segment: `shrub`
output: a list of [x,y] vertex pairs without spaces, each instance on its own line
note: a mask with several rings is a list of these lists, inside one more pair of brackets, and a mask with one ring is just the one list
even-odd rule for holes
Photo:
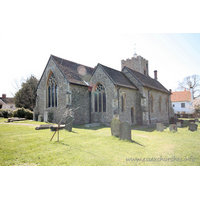
[[3,117],[3,114],[1,110],[0,111],[0,117]]
[[1,109],[1,116],[4,116],[2,117],[7,118],[12,117],[13,111],[8,109]]
[[23,108],[20,108],[16,109],[13,113],[13,117],[25,118],[25,116],[26,110]]
[[25,118],[28,119],[33,119],[33,112],[30,110],[26,109],[25,112]]

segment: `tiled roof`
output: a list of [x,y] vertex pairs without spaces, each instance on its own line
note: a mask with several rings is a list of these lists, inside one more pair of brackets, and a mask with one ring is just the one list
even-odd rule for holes
[[6,99],[2,99],[2,97],[0,97],[0,98],[4,103],[9,104],[14,104],[14,98],[10,98],[8,96]]
[[102,67],[107,74],[112,80],[116,86],[126,87],[129,88],[137,90],[137,88],[123,73],[114,69],[108,67],[101,64],[97,64],[100,65]]
[[83,81],[89,81],[89,77],[90,78],[92,73],[94,69],[90,67],[70,61],[57,57],[53,55],[51,55],[56,64],[67,79],[70,83],[72,83],[87,86],[87,84]]
[[172,92],[171,99],[172,102],[188,101],[191,101],[191,93],[192,92],[188,91],[184,90],[186,91],[180,91]]
[[170,93],[160,82],[154,79],[149,76],[143,74],[132,69],[126,67],[124,68],[128,69],[128,71],[138,79],[144,87],[147,87],[157,90],[167,93]]

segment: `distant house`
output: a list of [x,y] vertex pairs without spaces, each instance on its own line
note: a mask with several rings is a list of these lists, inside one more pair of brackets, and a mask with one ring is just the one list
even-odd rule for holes
[[174,111],[175,114],[188,114],[193,113],[193,109],[192,111],[191,106],[193,99],[193,93],[191,88],[190,91],[185,91],[187,90],[182,91],[178,91],[172,92],[171,99],[172,104]]
[[2,97],[0,97],[0,109],[8,109],[15,110],[16,108],[14,101],[14,98],[12,98],[6,97],[6,94],[2,94]]

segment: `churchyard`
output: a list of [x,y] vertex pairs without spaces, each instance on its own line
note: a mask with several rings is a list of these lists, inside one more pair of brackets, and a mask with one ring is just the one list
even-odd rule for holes
[[26,120],[9,123],[3,123],[8,120],[0,117],[0,166],[200,166],[200,127],[195,131],[188,130],[188,127],[177,127],[177,132],[171,131],[167,125],[162,132],[156,130],[156,127],[149,128],[147,127],[142,129],[138,126],[132,126],[131,135],[131,141],[118,138],[111,134],[111,128],[103,126],[103,125],[95,127],[86,127],[83,125],[77,125],[73,127],[71,133],[67,130],[63,129],[59,131],[59,142],[57,142],[57,133],[51,141],[50,140],[54,132],[50,131],[50,129],[35,130],[36,126],[48,124],[44,122],[38,122]]

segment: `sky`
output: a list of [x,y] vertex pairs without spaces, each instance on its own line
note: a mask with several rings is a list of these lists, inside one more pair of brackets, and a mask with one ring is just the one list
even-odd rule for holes
[[[4,93],[9,97],[13,96],[17,90],[16,87],[16,81],[19,86],[21,82],[32,75],[40,79],[41,76],[51,54],[78,63],[91,67],[95,67],[99,63],[118,70],[121,70],[121,60],[133,57],[134,51],[134,46],[136,43],[136,53],[149,61],[149,75],[154,78],[153,71],[158,70],[158,80],[168,89],[176,90],[178,86],[178,81],[182,81],[184,77],[195,74],[200,75],[200,35],[196,20],[200,18],[196,6],[183,3],[178,16],[175,7],[179,5],[178,1],[169,1],[166,3],[160,3],[160,1],[139,1],[98,1],[79,1],[75,0],[71,1],[21,1],[23,0],[15,1],[7,1],[1,2],[0,13],[0,59],[1,61],[0,96]],[[156,3],[156,10],[150,9],[151,4]],[[174,8],[169,5],[173,2]]]

